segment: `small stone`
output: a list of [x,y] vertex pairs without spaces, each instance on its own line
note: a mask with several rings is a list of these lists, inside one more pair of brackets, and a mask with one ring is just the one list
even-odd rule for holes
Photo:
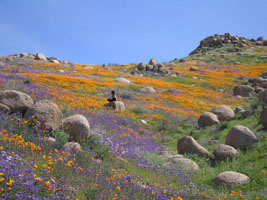
[[140,120],[140,122],[144,125],[148,125],[148,123],[144,120]]

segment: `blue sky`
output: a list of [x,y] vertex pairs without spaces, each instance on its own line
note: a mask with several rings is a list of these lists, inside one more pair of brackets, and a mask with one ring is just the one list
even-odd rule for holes
[[47,56],[54,56],[60,59],[67,59],[74,63],[93,64],[102,64],[113,63],[124,64],[146,62],[154,56],[158,61],[163,62],[186,56],[199,45],[200,40],[217,33],[222,34],[226,32],[250,38],[255,38],[262,36],[267,40],[267,0],[261,0],[44,0],[0,0],[0,55],[6,55],[24,52],[36,53],[41,51]]

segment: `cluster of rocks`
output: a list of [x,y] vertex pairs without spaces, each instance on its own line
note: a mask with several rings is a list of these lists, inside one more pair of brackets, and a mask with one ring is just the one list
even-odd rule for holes
[[160,75],[164,76],[170,74],[170,71],[166,68],[164,64],[160,63],[154,58],[151,58],[148,64],[142,63],[142,62],[137,65],[134,67],[132,72],[130,73],[133,75],[145,76],[156,75]]
[[[179,154],[184,154],[186,153],[195,154],[201,157],[207,158],[210,160],[215,160],[219,161],[226,160],[231,160],[235,157],[239,156],[237,149],[245,149],[249,146],[257,142],[257,138],[253,132],[248,128],[244,126],[240,125],[235,125],[229,130],[225,140],[225,144],[219,144],[214,150],[212,155],[191,136],[184,136],[178,140],[177,145],[178,155],[177,155],[167,158],[172,161],[165,162],[168,164],[173,163],[181,166],[183,168],[188,164],[187,168],[198,170],[198,165],[192,161],[187,161],[183,162],[183,157],[180,157]],[[235,113],[230,107],[222,105],[214,109],[210,112],[205,112],[199,117],[198,122],[199,126],[203,127],[212,125],[217,124],[222,121],[234,119],[236,113],[240,113],[246,115],[252,114],[239,107],[236,108]],[[247,90],[243,89],[245,87],[236,86],[234,93],[240,95],[248,97],[253,96],[257,96],[256,87],[260,87],[262,88],[259,94],[259,102],[265,106],[267,102],[267,89],[265,85],[267,77],[267,72],[264,72],[257,78],[250,79],[249,81],[253,86],[247,86],[251,89]],[[230,186],[234,184],[243,184],[248,183],[250,179],[248,176],[232,171],[228,171],[218,174],[213,181],[217,186]],[[267,129],[267,106],[262,111],[260,116],[260,120],[264,128]]]
[[[219,144],[214,150],[212,154],[209,153],[209,151],[199,144],[193,137],[189,136],[184,136],[178,140],[177,145],[178,155],[173,155],[166,158],[165,166],[170,166],[168,165],[174,164],[179,166],[184,169],[191,170],[198,170],[199,166],[193,161],[184,157],[180,154],[187,154],[185,153],[194,154],[204,158],[218,161],[222,161],[226,160],[231,161],[234,157],[238,157],[239,153],[236,149],[244,149],[258,141],[255,135],[251,130],[244,126],[236,125],[231,128],[228,133],[226,137],[225,144]],[[249,176],[232,171],[228,171],[219,174],[215,177],[214,182],[217,186],[230,186],[234,184],[244,184],[250,181]]]
[[265,99],[263,94],[265,90],[266,92],[267,86],[267,72],[263,72],[259,77],[249,79],[248,82],[244,83],[247,85],[240,85],[235,87],[234,90],[234,96],[245,97],[255,97],[258,93],[259,95],[259,99],[260,103],[267,103],[266,98]]
[[[37,125],[39,124],[39,129],[46,133],[55,130],[59,129],[63,127],[70,135],[72,142],[64,145],[64,150],[73,149],[82,150],[78,142],[81,142],[87,139],[90,135],[90,126],[88,121],[83,115],[77,114],[68,117],[64,119],[61,111],[56,104],[46,99],[38,101],[34,103],[33,99],[28,95],[24,93],[18,91],[12,90],[6,90],[1,92],[0,93],[0,111],[7,113],[22,113],[23,117],[28,120]],[[44,139],[48,142],[56,144],[55,138],[47,137]]]
[[242,51],[242,48],[248,46],[248,45],[252,45],[267,46],[267,39],[266,41],[263,37],[259,37],[257,40],[253,39],[249,39],[244,37],[234,36],[233,36],[229,33],[225,33],[224,35],[220,35],[216,34],[214,36],[210,36],[201,41],[199,46],[193,51],[189,54],[191,55],[199,53],[203,53],[213,49],[222,47],[227,46],[233,46],[234,48],[228,50],[231,52],[238,52]]
[[[224,105],[223,105],[214,109],[210,112],[207,111],[202,114],[198,119],[198,123],[199,127],[203,127],[210,126],[220,123],[220,122],[234,119],[235,115],[239,114],[243,117],[247,117],[255,113],[254,112],[254,111],[251,107],[246,110],[241,107],[236,107],[234,111],[229,107]],[[234,89],[234,95],[238,97],[255,97],[258,93],[259,97],[258,100],[260,105],[266,105],[267,103],[267,87],[265,86],[267,79],[267,72],[264,72],[261,76],[257,78],[251,79],[249,80],[252,82],[252,86],[247,85],[243,85],[237,86]],[[261,113],[261,122],[262,124],[266,129],[267,125],[267,117],[265,113],[265,108]]]
[[198,120],[198,124],[200,127],[204,127],[209,126],[220,123],[222,121],[230,120],[234,118],[235,116],[235,112],[229,107],[224,105],[220,105],[222,106],[217,107],[210,112],[205,112],[200,116]]
[[[234,90],[234,95],[238,97],[253,97],[258,96],[258,103],[261,105],[266,106],[267,104],[267,72],[263,72],[259,77],[249,79],[247,84],[251,84],[249,85],[240,85],[235,87]],[[261,124],[262,122],[263,127],[267,129],[267,108],[264,108],[261,113],[260,118]],[[251,111],[246,111],[241,108],[236,108],[236,113],[241,113],[244,117],[244,115],[248,115],[254,113]]]
[[29,61],[36,60],[45,62],[49,62],[59,64],[70,64],[70,62],[66,60],[60,60],[55,57],[47,57],[42,53],[33,54],[29,53],[22,53],[18,54],[15,54],[4,57],[1,57],[1,60],[5,60],[10,62],[25,61]]

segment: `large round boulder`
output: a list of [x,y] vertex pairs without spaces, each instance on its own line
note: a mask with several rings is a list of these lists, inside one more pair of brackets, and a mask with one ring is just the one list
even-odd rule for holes
[[232,127],[227,134],[225,144],[229,145],[235,148],[235,149],[240,148],[245,148],[250,145],[258,141],[257,140],[257,139],[253,132],[249,129],[248,128],[241,125],[237,125],[233,127]]
[[261,113],[260,118],[262,124],[265,129],[267,129],[267,108],[264,108]]
[[208,151],[203,147],[199,144],[198,143],[193,137],[189,136],[183,136],[183,137],[179,139],[177,145],[178,153],[181,154],[187,153],[196,154],[201,157],[209,157],[210,155]]
[[63,126],[65,129],[70,135],[72,140],[76,141],[77,142],[85,141],[89,136],[90,134],[90,126],[88,121],[84,116],[79,114],[75,114],[64,119],[63,122]]
[[12,90],[7,90],[0,92],[0,103],[5,105],[9,108],[12,113],[20,112],[24,113],[27,109],[28,107],[32,106],[34,102],[30,96],[24,93],[18,91]]
[[193,161],[184,157],[183,156],[178,154],[179,155],[172,155],[167,157],[164,164],[165,167],[177,166],[178,167],[188,171],[195,171],[199,170],[199,166]]
[[231,171],[225,171],[216,176],[214,180],[212,181],[218,186],[224,186],[241,185],[249,182],[249,177],[243,174],[237,172]]
[[222,106],[217,107],[214,109],[212,111],[213,114],[217,115],[219,121],[231,120],[232,119],[235,117],[235,113],[234,112],[230,107],[224,105],[220,105]]
[[25,118],[30,119],[34,116],[34,120],[39,121],[41,126],[41,129],[45,131],[49,131],[58,129],[62,124],[63,116],[61,111],[56,104],[46,99],[45,100],[41,100],[37,102],[28,108],[25,114]]
[[237,150],[231,146],[223,144],[221,144],[214,150],[213,154],[214,154],[216,160],[230,160],[234,157],[238,156],[239,154]]
[[251,86],[245,85],[239,85],[241,86],[236,86],[234,89],[234,96],[238,96],[237,95],[244,97],[252,97],[256,96],[256,93],[255,93],[253,88]]
[[218,124],[219,122],[217,115],[214,114],[210,112],[205,112],[199,117],[198,121],[198,125],[201,127],[212,126],[210,125]]

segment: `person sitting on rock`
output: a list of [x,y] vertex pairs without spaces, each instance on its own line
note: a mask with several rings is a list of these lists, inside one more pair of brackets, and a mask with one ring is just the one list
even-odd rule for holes
[[111,98],[107,99],[107,101],[109,101],[111,103],[115,101],[117,101],[117,97],[115,93],[116,92],[112,90],[111,93]]

